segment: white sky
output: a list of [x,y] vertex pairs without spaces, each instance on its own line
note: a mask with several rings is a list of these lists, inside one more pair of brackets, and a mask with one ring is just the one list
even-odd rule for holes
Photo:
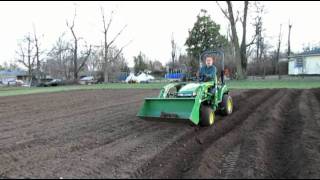
[[[134,41],[124,50],[124,54],[130,66],[133,66],[133,57],[141,51],[146,54],[149,58],[159,60],[164,63],[169,62],[171,47],[170,43],[172,32],[182,52],[185,51],[184,43],[188,35],[188,29],[192,28],[200,9],[206,9],[212,17],[214,21],[221,25],[221,33],[226,35],[226,30],[228,23],[219,9],[215,1],[191,2],[113,2],[44,2],[6,2],[0,2],[0,65],[5,61],[11,61],[14,59],[18,41],[20,39],[29,32],[33,32],[32,24],[34,23],[38,33],[43,35],[40,40],[42,44],[42,48],[50,49],[52,45],[63,32],[66,32],[67,38],[71,38],[70,32],[66,25],[66,19],[72,20],[76,3],[77,15],[75,22],[75,31],[89,43],[99,45],[103,40],[101,15],[100,6],[104,7],[107,20],[110,16],[111,9],[115,11],[113,23],[110,30],[110,39],[127,23],[128,27],[115,43],[116,45],[121,46],[132,40]],[[293,25],[291,35],[291,47],[293,51],[300,51],[304,44],[320,42],[320,25],[317,20],[320,15],[320,2],[293,2],[262,2],[266,7],[267,13],[264,17],[264,26],[266,30],[265,34],[270,38],[268,40],[275,48],[281,22],[283,25],[283,42],[282,50],[286,49],[287,43],[288,23],[289,19]],[[236,2],[233,6],[242,5],[242,2]],[[224,7],[226,2],[220,2]],[[248,23],[248,29],[253,29]],[[248,41],[252,38],[249,33]]]

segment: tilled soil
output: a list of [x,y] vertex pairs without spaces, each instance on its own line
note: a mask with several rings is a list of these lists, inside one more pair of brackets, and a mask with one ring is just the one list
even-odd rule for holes
[[320,178],[320,89],[302,90],[276,89],[272,90],[251,90],[233,91],[234,111],[232,115],[224,117],[218,115],[213,127],[197,127],[186,121],[177,122],[140,120],[136,115],[145,97],[152,97],[158,95],[159,90],[110,90],[78,91],[44,94],[28,95],[0,98],[0,178],[155,178]]

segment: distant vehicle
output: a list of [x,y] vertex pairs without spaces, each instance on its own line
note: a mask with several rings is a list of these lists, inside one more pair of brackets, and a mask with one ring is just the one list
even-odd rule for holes
[[62,85],[62,80],[60,79],[52,79],[46,82],[42,82],[38,84],[37,84],[34,86],[40,87],[44,87],[55,86]]
[[17,85],[17,84],[16,80],[9,80],[11,81],[7,81],[7,85],[9,86],[13,86]]
[[51,86],[55,86],[62,85],[62,80],[60,79],[52,79],[51,81],[44,83],[45,88],[46,87]]
[[21,80],[16,80],[16,85],[21,86],[24,84],[26,84]]
[[92,76],[87,76],[82,78],[79,80],[80,85],[81,84],[88,85],[94,84],[97,84],[98,81]]

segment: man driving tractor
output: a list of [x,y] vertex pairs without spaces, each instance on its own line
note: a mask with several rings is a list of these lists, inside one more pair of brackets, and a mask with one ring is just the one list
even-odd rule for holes
[[[233,103],[232,98],[229,94],[229,90],[224,80],[224,76],[223,71],[221,71],[221,77],[218,79],[218,70],[215,65],[221,65],[221,70],[224,69],[224,55],[223,51],[207,50],[200,55],[199,60],[201,64],[204,59],[205,63],[204,67],[201,67],[197,73],[197,78],[201,82],[187,82],[169,83],[162,88],[158,97],[150,98],[146,98],[143,105],[137,115],[142,118],[152,118],[175,119],[188,119],[197,125],[208,126],[213,125],[216,111],[220,111],[222,115],[228,115],[232,113],[233,107]],[[215,62],[219,59],[219,63]]]
[[211,55],[207,55],[205,58],[205,63],[206,65],[201,68],[200,67],[199,80],[201,82],[206,82],[214,80],[214,79],[216,75],[217,69],[214,65],[214,64],[216,61],[216,57]]

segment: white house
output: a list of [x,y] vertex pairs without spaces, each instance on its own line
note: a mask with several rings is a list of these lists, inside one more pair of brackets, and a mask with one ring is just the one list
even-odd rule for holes
[[20,70],[3,70],[1,71],[0,72],[0,84],[8,84],[6,83],[14,81],[18,80],[21,80],[26,81],[28,77],[27,74],[27,72]]
[[290,56],[288,60],[288,74],[291,75],[298,75],[302,74],[309,75],[320,75],[320,54],[305,54],[303,55],[298,55]]

